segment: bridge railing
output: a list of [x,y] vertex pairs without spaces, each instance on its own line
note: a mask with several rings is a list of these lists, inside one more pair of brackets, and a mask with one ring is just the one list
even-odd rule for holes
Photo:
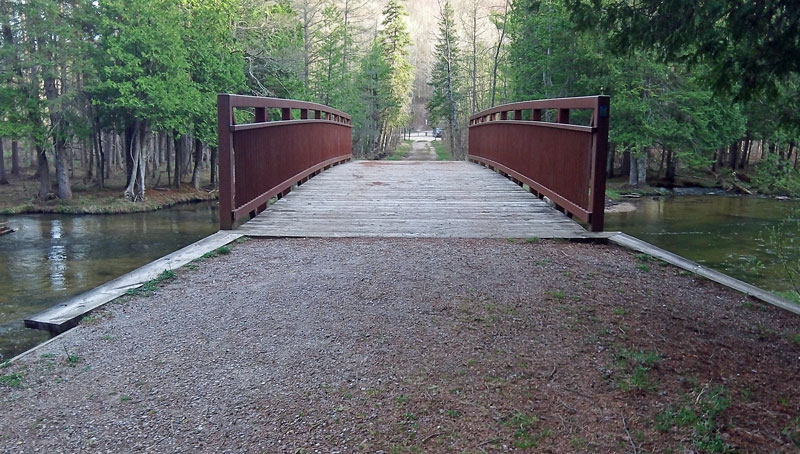
[[274,197],[282,198],[297,184],[301,184],[327,168],[352,159],[351,117],[343,112],[315,103],[273,98],[220,94],[218,100],[220,229],[230,230],[237,221],[246,217],[253,217],[266,208],[268,201]]
[[[477,113],[470,118],[468,159],[498,171],[521,185],[526,184],[539,198],[548,197],[560,211],[588,223],[592,231],[602,231],[604,220],[606,173],[605,173],[608,148],[609,96],[594,96],[530,101],[502,105]],[[574,118],[584,118],[587,125],[570,124],[571,110],[589,111],[582,113],[575,112]],[[552,116],[554,121],[545,121]]]

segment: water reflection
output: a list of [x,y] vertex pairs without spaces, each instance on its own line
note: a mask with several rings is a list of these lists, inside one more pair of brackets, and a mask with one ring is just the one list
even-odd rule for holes
[[[791,287],[775,252],[768,247],[768,237],[770,229],[775,228],[783,235],[792,236],[800,233],[789,231],[790,226],[780,223],[793,212],[800,209],[800,202],[751,197],[711,196],[682,196],[653,198],[637,201],[637,211],[626,213],[609,213],[606,218],[606,230],[621,230],[658,246],[766,289],[780,292]],[[795,254],[796,259],[800,259],[800,249]]]
[[18,231],[0,237],[0,356],[7,358],[28,348],[46,338],[46,334],[24,328],[21,322],[24,318],[47,308],[58,302],[88,290],[206,236],[216,231],[218,222],[216,207],[212,203],[180,206],[158,212],[108,216],[98,215],[69,216],[65,215],[38,215],[0,216],[0,222],[5,222]]

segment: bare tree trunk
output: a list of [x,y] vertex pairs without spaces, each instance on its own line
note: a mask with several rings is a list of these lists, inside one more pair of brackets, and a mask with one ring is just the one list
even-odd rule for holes
[[12,154],[11,157],[11,176],[20,176],[20,169],[18,147],[18,143],[16,140],[12,140],[11,145],[11,150]]
[[503,26],[501,31],[501,35],[498,41],[494,57],[492,77],[491,103],[490,107],[494,107],[495,103],[496,95],[497,71],[498,70],[499,56],[502,45],[506,31],[506,26],[508,18],[508,11],[510,0],[506,0],[505,5],[505,9],[504,13]]
[[174,157],[175,155],[174,164],[174,188],[180,188],[181,176],[183,142],[185,141],[185,137],[183,136],[178,137],[176,132],[173,133],[174,141]]
[[[49,116],[55,155],[55,162],[57,182],[57,198],[64,200],[71,200],[72,194],[68,172],[69,168],[68,155],[66,148],[66,139],[62,130],[62,121],[60,112],[55,108],[51,108]],[[45,93],[47,100],[53,102],[58,98],[58,91],[55,78],[51,77],[45,77],[44,82]]]
[[192,177],[192,185],[197,191],[200,187],[200,172],[202,161],[203,149],[203,145],[200,139],[195,138],[194,143],[194,167]]
[[48,200],[51,191],[51,187],[49,165],[45,151],[42,147],[37,145],[36,147],[37,161],[38,165],[37,168],[37,172],[39,179],[39,192],[38,196],[40,200]]
[[210,182],[215,188],[217,184],[217,167],[218,151],[217,147],[211,147],[210,154]]
[[0,185],[5,185],[9,184],[8,178],[7,178],[5,166],[4,149],[4,139],[0,138]]

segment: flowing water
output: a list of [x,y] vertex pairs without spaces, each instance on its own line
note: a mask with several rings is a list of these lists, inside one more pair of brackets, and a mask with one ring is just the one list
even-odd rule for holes
[[219,226],[215,203],[181,205],[161,211],[120,215],[28,215],[0,216],[0,222],[5,222],[18,231],[0,237],[0,362],[26,350],[48,338],[46,332],[23,328],[23,319],[57,303],[91,289],[215,232]]
[[[0,222],[8,222],[17,232],[0,237],[0,354],[6,359],[47,339],[47,333],[24,328],[22,319],[66,299],[95,287],[213,233],[217,228],[217,211],[213,204],[181,205],[157,212],[113,216],[25,215],[0,218]],[[768,290],[781,291],[789,289],[789,282],[768,240],[768,230],[774,226],[785,235],[800,235],[780,222],[800,208],[800,202],[751,197],[703,196],[645,198],[636,202],[638,208],[635,212],[607,214],[607,231],[621,230],[670,251]],[[800,250],[796,250],[795,258],[800,260]]]
[[[606,231],[622,231],[667,250],[767,290],[778,292],[791,289],[789,280],[773,245],[769,242],[770,229],[775,228],[785,239],[798,236],[797,223],[790,224],[782,222],[794,213],[800,217],[800,201],[779,200],[767,198],[714,195],[691,195],[687,196],[646,198],[634,202],[638,210],[626,213],[610,213],[606,215]],[[791,252],[795,261],[800,260],[800,249],[795,249]]]

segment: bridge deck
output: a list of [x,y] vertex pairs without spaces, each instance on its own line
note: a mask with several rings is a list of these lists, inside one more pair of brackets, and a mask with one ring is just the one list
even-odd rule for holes
[[357,161],[332,168],[313,178],[237,229],[237,233],[260,237],[449,237],[472,238],[588,238],[594,236],[578,224],[501,175],[475,164],[464,162],[382,161]]

